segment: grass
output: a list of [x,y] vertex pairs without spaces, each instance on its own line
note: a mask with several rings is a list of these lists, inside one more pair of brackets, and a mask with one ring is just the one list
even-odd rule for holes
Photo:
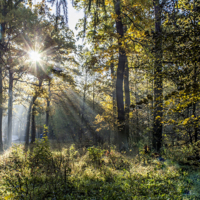
[[[69,148],[63,148],[60,152],[55,149],[51,150],[47,137],[43,140],[37,141],[31,151],[24,153],[22,145],[14,146],[11,150],[0,157],[0,199],[32,199],[39,200],[50,199],[54,200],[71,199],[87,199],[94,200],[107,199],[111,200],[124,199],[200,199],[199,185],[200,181],[200,173],[194,169],[187,170],[182,168],[176,163],[171,160],[160,162],[156,160],[150,160],[149,164],[145,164],[136,159],[131,159],[113,150],[109,153],[108,151],[93,147],[77,151],[73,145]],[[140,159],[146,159],[142,155]]]

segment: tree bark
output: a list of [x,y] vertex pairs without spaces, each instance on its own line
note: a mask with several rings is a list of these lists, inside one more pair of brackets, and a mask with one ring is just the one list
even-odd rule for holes
[[[112,88],[113,92],[112,90],[113,104],[113,130],[115,134],[116,126],[116,109],[117,111],[116,104],[116,79],[114,71],[114,68],[113,57],[112,55],[111,62],[111,67],[110,65],[111,71],[112,84]],[[117,145],[118,141],[118,134],[116,134],[114,138],[114,144]]]
[[31,113],[32,107],[35,102],[35,101],[37,98],[38,97],[41,85],[42,85],[43,79],[39,79],[39,87],[38,92],[37,90],[34,96],[33,96],[30,104],[29,107],[27,116],[27,120],[25,134],[25,149],[27,150],[29,143],[29,139],[30,127],[30,123]]
[[9,69],[9,93],[8,108],[8,147],[10,147],[12,142],[12,119],[13,103],[13,74],[12,69]]
[[126,122],[125,126],[125,130],[127,138],[129,138],[129,120],[130,104],[130,99],[129,84],[129,75],[128,60],[126,55],[125,67],[124,76],[124,83],[125,99],[125,118]]
[[47,99],[47,103],[46,116],[46,125],[48,128],[47,136],[49,132],[49,119],[50,105],[50,95],[51,97],[50,92],[50,79],[49,81],[49,85],[48,83],[49,89],[48,88],[49,92],[49,97]]
[[31,134],[31,143],[34,143],[35,142],[36,134],[35,118],[35,105],[33,105],[32,112],[32,119]]
[[[198,90],[197,75],[197,67],[195,62],[194,67],[193,82],[193,92],[196,97],[198,94]],[[198,140],[198,124],[195,120],[194,123],[194,139],[196,143]],[[195,119],[196,117],[196,107],[197,103],[194,101],[192,105],[192,113],[194,117]]]
[[122,151],[126,151],[128,148],[128,140],[127,136],[125,132],[125,114],[123,96],[123,80],[125,65],[126,57],[126,53],[123,47],[122,48],[122,44],[121,40],[123,39],[124,33],[124,27],[122,23],[121,13],[120,4],[120,0],[114,0],[115,14],[116,12],[117,17],[116,22],[116,26],[117,32],[119,35],[120,36],[118,40],[119,50],[119,57],[117,73],[116,90],[116,95],[118,114],[118,124],[119,122],[118,129],[118,136],[119,150]]
[[[0,45],[0,151],[3,151],[3,140],[2,127],[3,111],[3,83],[2,71],[3,67],[3,60],[2,56],[3,56],[4,38],[5,28],[5,23],[1,23],[1,30],[0,34],[1,32]],[[3,8],[3,16],[5,16],[5,11]]]
[[86,68],[85,81],[84,88],[83,97],[82,112],[81,120],[82,124],[81,127],[82,125],[81,129],[79,133],[79,140],[82,145],[83,135],[83,129],[84,123],[83,123],[85,120],[85,102],[86,96],[87,82],[87,70]]
[[154,73],[154,115],[153,134],[153,142],[152,142],[154,150],[158,151],[159,153],[162,143],[162,126],[163,108],[163,96],[162,67],[162,39],[161,20],[161,5],[159,4],[159,0],[154,0],[154,4],[155,22],[155,54]]

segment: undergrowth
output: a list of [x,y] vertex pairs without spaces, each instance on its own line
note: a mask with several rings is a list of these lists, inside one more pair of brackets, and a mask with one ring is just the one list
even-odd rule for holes
[[39,200],[50,199],[54,200],[71,199],[89,199],[93,200],[108,199],[108,200],[127,199],[200,199],[198,188],[200,173],[196,172],[189,172],[180,168],[180,166],[170,161],[161,162],[154,160],[148,164],[144,165],[123,155],[117,152],[113,148],[110,152],[99,148],[91,147],[85,150],[81,153],[75,149],[74,144],[68,149],[63,147],[62,151],[51,150],[47,136],[42,140],[37,140],[31,151],[24,152],[23,147],[19,145],[12,148],[10,152],[0,157],[0,199],[27,199]]

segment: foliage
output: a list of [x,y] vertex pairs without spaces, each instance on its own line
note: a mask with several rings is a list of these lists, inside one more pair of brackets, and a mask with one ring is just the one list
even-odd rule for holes
[[99,165],[100,165],[102,161],[101,160],[102,156],[104,153],[104,151],[99,148],[92,147],[88,148],[89,156],[89,157],[91,160]]
[[173,161],[175,161],[179,163],[179,164],[191,166],[200,166],[200,142],[197,142],[192,145],[190,144],[188,145],[171,147],[167,150],[163,148],[163,154],[168,158]]
[[[199,182],[199,175],[193,171],[188,172],[182,169],[175,164],[165,162],[162,168],[156,167],[160,163],[153,163],[143,167],[140,163],[136,164],[133,160],[129,160],[124,156],[113,150],[110,152],[93,147],[88,149],[86,154],[81,157],[77,157],[77,152],[73,145],[68,149],[64,148],[61,152],[51,151],[47,137],[36,142],[32,152],[24,153],[22,146],[14,146],[8,154],[0,157],[3,161],[0,165],[1,172],[0,175],[2,177],[0,181],[1,185],[0,190],[1,199],[95,199],[144,199],[148,198],[155,199],[182,199],[189,190],[188,198],[198,198],[199,192],[194,190]],[[125,166],[117,168],[117,163],[129,163],[128,167]],[[94,161],[100,162],[100,165],[94,165]]]

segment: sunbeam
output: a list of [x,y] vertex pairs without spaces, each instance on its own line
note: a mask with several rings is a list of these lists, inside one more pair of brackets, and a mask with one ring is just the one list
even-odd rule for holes
[[36,51],[32,50],[29,52],[28,51],[29,56],[32,61],[36,62],[40,61],[41,57],[40,53]]

